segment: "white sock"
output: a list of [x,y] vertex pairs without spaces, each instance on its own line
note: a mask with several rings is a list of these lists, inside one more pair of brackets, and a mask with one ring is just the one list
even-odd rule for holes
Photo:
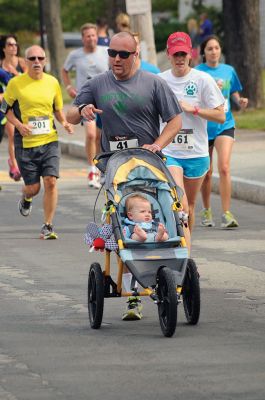
[[125,292],[131,292],[131,286],[130,288],[131,284],[132,274],[130,273],[123,273],[122,279],[123,285]]
[[93,173],[97,173],[98,170],[96,166],[94,165],[88,165],[88,173],[93,172]]

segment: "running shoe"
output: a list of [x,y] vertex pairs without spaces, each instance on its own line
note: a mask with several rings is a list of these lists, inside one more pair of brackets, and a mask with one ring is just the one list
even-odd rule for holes
[[9,174],[10,178],[16,180],[14,181],[19,181],[21,178],[21,174],[18,168],[13,167],[13,166],[10,159],[8,159],[9,170]]
[[89,187],[94,187],[92,188],[99,189],[101,187],[100,182],[100,177],[99,173],[96,173],[91,171],[90,173],[89,171],[88,178],[88,183]]
[[43,224],[42,229],[41,227],[40,239],[48,240],[57,239],[58,237],[56,233],[54,232],[53,227],[51,224]]
[[205,207],[200,213],[201,221],[200,225],[202,226],[209,227],[214,227],[215,225],[214,221],[213,221],[211,208],[206,209]]
[[222,216],[221,221],[221,228],[235,228],[239,226],[238,222],[237,221],[233,215],[230,211],[226,211]]
[[30,200],[26,200],[23,196],[23,198],[19,200],[18,204],[18,208],[21,215],[25,217],[29,216],[31,212],[32,208],[32,199]]
[[122,317],[122,320],[127,320],[125,321],[132,320],[141,320],[143,315],[142,314],[142,307],[141,300],[139,296],[130,296],[127,301],[128,305],[127,308]]

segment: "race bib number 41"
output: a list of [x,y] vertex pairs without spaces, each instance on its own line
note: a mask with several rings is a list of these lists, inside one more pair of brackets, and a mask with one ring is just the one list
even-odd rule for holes
[[110,150],[113,151],[123,150],[129,148],[138,147],[138,139],[136,138],[130,138],[130,139],[126,137],[115,137],[115,140],[110,140],[109,142],[110,146]]
[[176,146],[178,150],[193,150],[194,148],[194,136],[193,129],[181,129],[177,135],[176,136],[173,142]]
[[45,116],[41,117],[29,117],[28,123],[30,126],[32,130],[32,135],[47,134],[49,134],[51,130],[50,129],[50,121],[48,116]]

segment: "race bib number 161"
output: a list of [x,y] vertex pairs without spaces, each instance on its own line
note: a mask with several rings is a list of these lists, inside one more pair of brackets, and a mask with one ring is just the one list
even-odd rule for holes
[[177,135],[176,136],[173,142],[179,151],[180,150],[193,150],[194,148],[194,136],[193,129],[181,129]]

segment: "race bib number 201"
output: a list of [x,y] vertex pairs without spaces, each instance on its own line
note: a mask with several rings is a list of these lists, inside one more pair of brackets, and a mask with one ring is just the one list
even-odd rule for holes
[[32,130],[32,135],[45,134],[49,134],[50,132],[50,121],[48,116],[44,116],[42,117],[29,117],[28,123],[30,126]]

